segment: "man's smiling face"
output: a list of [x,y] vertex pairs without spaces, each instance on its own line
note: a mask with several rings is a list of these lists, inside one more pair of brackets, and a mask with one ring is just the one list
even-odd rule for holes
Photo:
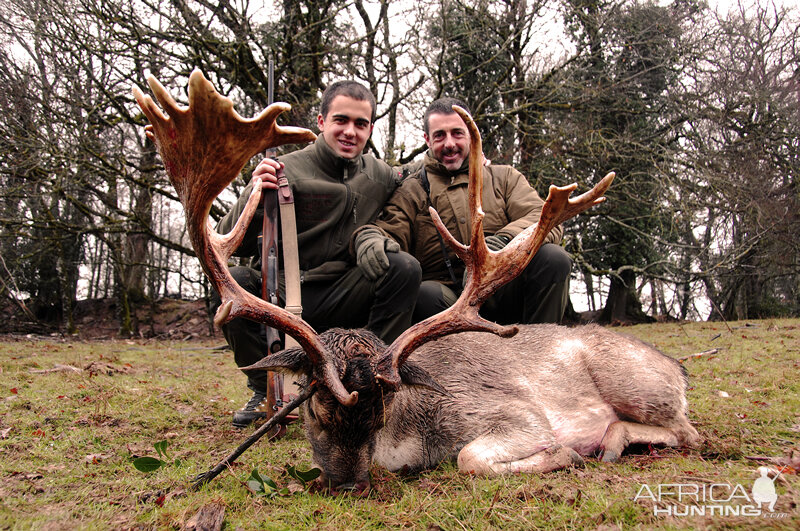
[[423,136],[435,159],[442,163],[450,172],[457,172],[469,154],[470,138],[466,125],[462,118],[456,113],[445,114],[433,113],[428,118],[428,133]]
[[373,125],[371,121],[372,111],[371,104],[367,101],[358,100],[342,95],[338,95],[331,102],[327,116],[318,115],[318,127],[328,145],[332,148],[337,155],[346,159],[353,159],[362,153],[373,129]]

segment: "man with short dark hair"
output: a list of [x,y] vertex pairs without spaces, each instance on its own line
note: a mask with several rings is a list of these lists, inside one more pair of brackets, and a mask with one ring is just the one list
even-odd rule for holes
[[[398,173],[385,163],[363,152],[372,131],[376,105],[374,97],[364,86],[350,80],[330,84],[323,94],[318,119],[319,136],[315,142],[303,149],[280,157],[280,162],[269,158],[262,160],[253,173],[253,178],[260,177],[264,189],[277,189],[277,173],[283,169],[294,194],[302,287],[302,317],[319,332],[334,327],[356,328],[366,327],[389,343],[410,325],[421,277],[419,263],[378,230],[363,230],[354,238],[354,232],[374,220],[399,183]],[[234,359],[239,367],[253,364],[268,354],[266,341],[258,324],[244,319],[235,319],[223,327],[223,332],[234,353]],[[256,257],[250,267],[233,267],[231,272],[238,283],[254,294],[260,294],[261,277],[257,243],[264,212],[259,208],[236,255]],[[273,412],[267,410],[267,380],[265,372],[248,373],[248,387],[255,393],[245,407],[234,414],[234,426],[243,427],[258,419],[271,416]],[[232,209],[218,224],[219,233],[229,232],[240,216],[250,194],[251,182]],[[212,300],[213,311],[221,304],[217,295]]]
[[[463,244],[469,243],[470,227],[468,204],[468,182],[470,135],[465,122],[451,107],[456,105],[468,110],[464,102],[453,98],[443,98],[433,102],[426,111],[423,125],[425,141],[428,147],[422,170],[405,180],[389,201],[376,224],[406,251],[418,259],[422,267],[422,282],[414,314],[415,323],[441,311],[453,304],[463,288],[464,265],[442,242],[427,208],[433,206],[452,235]],[[491,320],[505,324],[559,322],[563,316],[568,300],[568,284],[572,259],[560,245],[563,228],[557,227],[548,235],[545,243],[520,276],[498,290],[482,307],[481,314]],[[544,202],[521,173],[506,165],[489,165],[482,168],[484,182],[482,204],[485,215],[483,223],[487,246],[494,251],[500,250],[524,229],[538,221]]]

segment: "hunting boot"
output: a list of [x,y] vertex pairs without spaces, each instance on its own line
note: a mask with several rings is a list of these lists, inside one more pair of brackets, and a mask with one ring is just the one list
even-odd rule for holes
[[[282,394],[282,375],[268,371],[267,386],[267,391],[256,390],[253,395],[243,408],[235,412],[233,416],[233,425],[238,428],[244,428],[255,422],[273,417],[285,404],[285,400],[290,397]],[[286,426],[298,420],[297,414],[289,414],[277,425],[271,431],[268,438],[280,438],[286,434]],[[276,399],[278,395],[282,396],[281,400]]]
[[271,417],[274,413],[269,404],[266,391],[259,390],[255,390],[253,395],[244,406],[245,407],[233,413],[233,426],[239,428],[244,428],[258,420],[265,419]]

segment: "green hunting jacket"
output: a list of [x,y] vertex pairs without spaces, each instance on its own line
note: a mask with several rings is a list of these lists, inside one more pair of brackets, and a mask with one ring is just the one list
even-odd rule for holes
[[[356,265],[348,248],[353,232],[364,225],[375,221],[382,208],[399,183],[399,174],[384,162],[370,155],[361,155],[351,160],[340,158],[329,146],[320,134],[315,142],[303,149],[280,157],[285,166],[285,173],[294,194],[301,278],[305,281],[336,278]],[[262,227],[263,209],[259,207],[235,256],[253,256],[252,267],[260,269],[259,251],[257,239]],[[232,229],[242,212],[252,189],[252,182],[246,188],[230,211],[217,225],[217,232],[226,233]]]
[[[405,180],[389,200],[375,224],[401,245],[401,249],[416,257],[422,266],[423,280],[434,280],[449,284],[451,280],[444,259],[437,231],[428,210],[429,202],[418,171]],[[483,228],[485,235],[500,234],[513,238],[529,226],[538,222],[544,202],[522,174],[510,166],[500,165],[483,166],[484,181],[482,199],[482,205],[485,215]],[[424,163],[430,185],[430,197],[444,224],[460,243],[469,244],[470,224],[468,204],[468,160],[454,175],[427,152]],[[563,233],[562,227],[558,226],[548,234],[545,243],[560,243]],[[448,248],[457,278],[461,278],[464,266]]]

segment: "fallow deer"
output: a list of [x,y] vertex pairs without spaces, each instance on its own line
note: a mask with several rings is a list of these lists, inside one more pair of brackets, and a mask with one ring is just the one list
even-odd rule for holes
[[578,186],[551,187],[538,224],[525,230],[498,253],[487,250],[482,229],[480,136],[469,114],[455,107],[469,128],[471,139],[469,200],[471,216],[470,246],[461,245],[448,233],[435,211],[431,213],[443,238],[467,266],[465,290],[453,307],[408,329],[388,347],[368,330],[330,330],[318,335],[308,323],[281,308],[253,296],[237,285],[228,272],[227,261],[243,236],[258,203],[261,187],[255,184],[246,209],[235,228],[227,235],[218,235],[207,221],[212,203],[250,158],[268,147],[311,140],[315,136],[307,130],[277,126],[274,119],[289,106],[277,102],[252,121],[243,119],[197,70],[189,79],[189,108],[181,108],[152,76],[147,81],[167,114],[163,114],[149,97],[134,89],[136,99],[151,122],[146,134],[156,142],[170,179],[184,207],[188,232],[206,275],[224,300],[215,318],[218,325],[234,317],[245,317],[282,330],[296,339],[301,347],[270,355],[249,369],[283,371],[297,375],[302,386],[317,390],[302,406],[306,434],[311,444],[314,462],[324,471],[319,481],[333,493],[348,489],[363,494],[369,490],[369,467],[373,461],[392,470],[429,468],[456,456],[460,472],[490,475],[518,472],[545,472],[583,463],[583,457],[597,452],[604,461],[615,461],[630,443],[696,446],[700,437],[687,418],[687,380],[682,365],[650,346],[599,327],[567,328],[554,325],[501,326],[479,317],[479,307],[495,290],[521,272],[554,226],[599,203],[614,176],[610,173],[590,191],[570,200],[569,195]]

